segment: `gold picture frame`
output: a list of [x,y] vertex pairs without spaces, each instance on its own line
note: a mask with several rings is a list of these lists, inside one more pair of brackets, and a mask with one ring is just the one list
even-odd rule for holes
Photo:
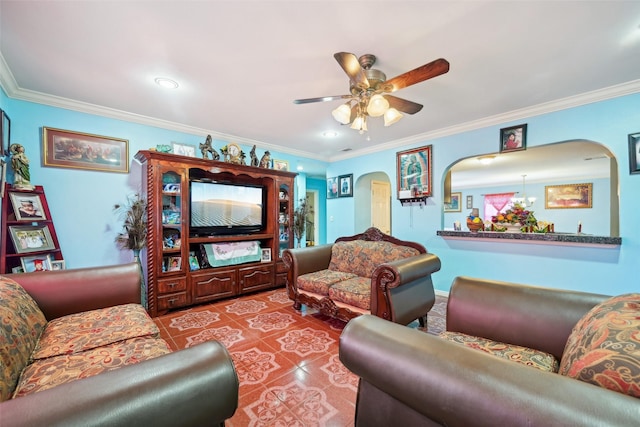
[[432,146],[428,145],[419,148],[402,151],[396,154],[397,168],[397,182],[398,200],[432,196]]
[[43,127],[43,140],[44,166],[107,172],[129,173],[129,140],[122,139],[47,127]]
[[593,183],[581,183],[579,184],[569,184],[545,186],[545,209],[551,209],[587,208],[592,208]]

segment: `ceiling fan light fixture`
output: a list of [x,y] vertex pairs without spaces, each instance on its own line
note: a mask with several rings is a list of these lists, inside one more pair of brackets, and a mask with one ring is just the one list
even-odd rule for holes
[[379,94],[374,94],[370,99],[367,108],[367,112],[370,116],[374,117],[378,117],[384,115],[389,108],[389,103],[383,96]]
[[342,124],[347,124],[350,122],[351,114],[351,107],[350,103],[346,103],[341,105],[332,111],[332,115],[335,120]]
[[384,114],[384,126],[386,127],[391,125],[399,121],[403,116],[397,109],[393,108],[389,108]]
[[350,129],[358,130],[360,134],[362,134],[367,131],[366,119],[364,116],[360,115],[355,119],[350,127],[352,128]]

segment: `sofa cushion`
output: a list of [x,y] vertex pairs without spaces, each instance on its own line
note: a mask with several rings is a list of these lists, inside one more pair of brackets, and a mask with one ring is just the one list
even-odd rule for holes
[[41,391],[79,379],[86,378],[108,371],[154,358],[171,352],[166,342],[162,339],[150,337],[137,337],[85,351],[80,353],[61,355],[35,361],[25,369],[21,376],[13,397],[14,398]]
[[329,267],[330,270],[354,273],[356,276],[371,278],[375,268],[381,264],[418,255],[420,252],[416,249],[383,241],[371,241],[356,240],[352,241],[337,242],[333,245],[331,259]]
[[297,288],[310,292],[313,292],[324,296],[328,295],[330,286],[336,283],[356,276],[356,274],[325,269],[315,272],[304,274],[297,277]]
[[159,329],[140,304],[125,304],[116,306],[68,315],[52,320],[46,327],[30,359],[35,360],[65,354],[71,354],[106,345],[131,338],[148,336],[159,337]]
[[560,374],[632,396],[640,398],[640,293],[633,293],[610,298],[593,308],[575,325],[565,347],[559,370]]
[[0,276],[0,402],[9,399],[15,388],[19,378],[20,373],[29,361],[29,357],[35,346],[47,322],[45,317],[35,301],[18,283],[5,277]]
[[445,331],[439,335],[441,338],[496,356],[515,362],[549,372],[557,372],[559,364],[557,359],[553,355],[538,350],[511,344],[503,343],[480,337],[473,336],[457,332]]
[[329,298],[334,301],[340,302],[366,310],[370,310],[371,282],[371,278],[358,277],[354,277],[334,284],[329,288]]

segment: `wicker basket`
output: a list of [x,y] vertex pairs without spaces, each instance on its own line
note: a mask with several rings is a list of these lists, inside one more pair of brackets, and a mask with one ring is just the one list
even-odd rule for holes
[[477,232],[484,229],[484,225],[482,221],[477,223],[474,223],[468,216],[466,221],[467,225],[467,228],[472,232]]

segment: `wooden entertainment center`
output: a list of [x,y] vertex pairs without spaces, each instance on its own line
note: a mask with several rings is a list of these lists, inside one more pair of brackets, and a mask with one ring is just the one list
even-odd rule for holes
[[[260,290],[264,290],[285,285],[287,271],[281,259],[282,250],[292,247],[293,235],[290,225],[293,221],[294,199],[294,179],[297,174],[290,172],[143,150],[138,152],[135,157],[142,165],[143,187],[142,192],[148,203],[148,227],[147,247],[141,252],[141,262],[146,282],[148,311],[152,317],[164,314],[171,310]],[[246,234],[232,235],[195,236],[190,227],[190,179],[195,177],[211,181],[260,186],[266,191],[265,208],[266,221],[260,231]],[[204,249],[209,244],[241,243],[258,242],[263,256],[259,260],[211,268]]]

